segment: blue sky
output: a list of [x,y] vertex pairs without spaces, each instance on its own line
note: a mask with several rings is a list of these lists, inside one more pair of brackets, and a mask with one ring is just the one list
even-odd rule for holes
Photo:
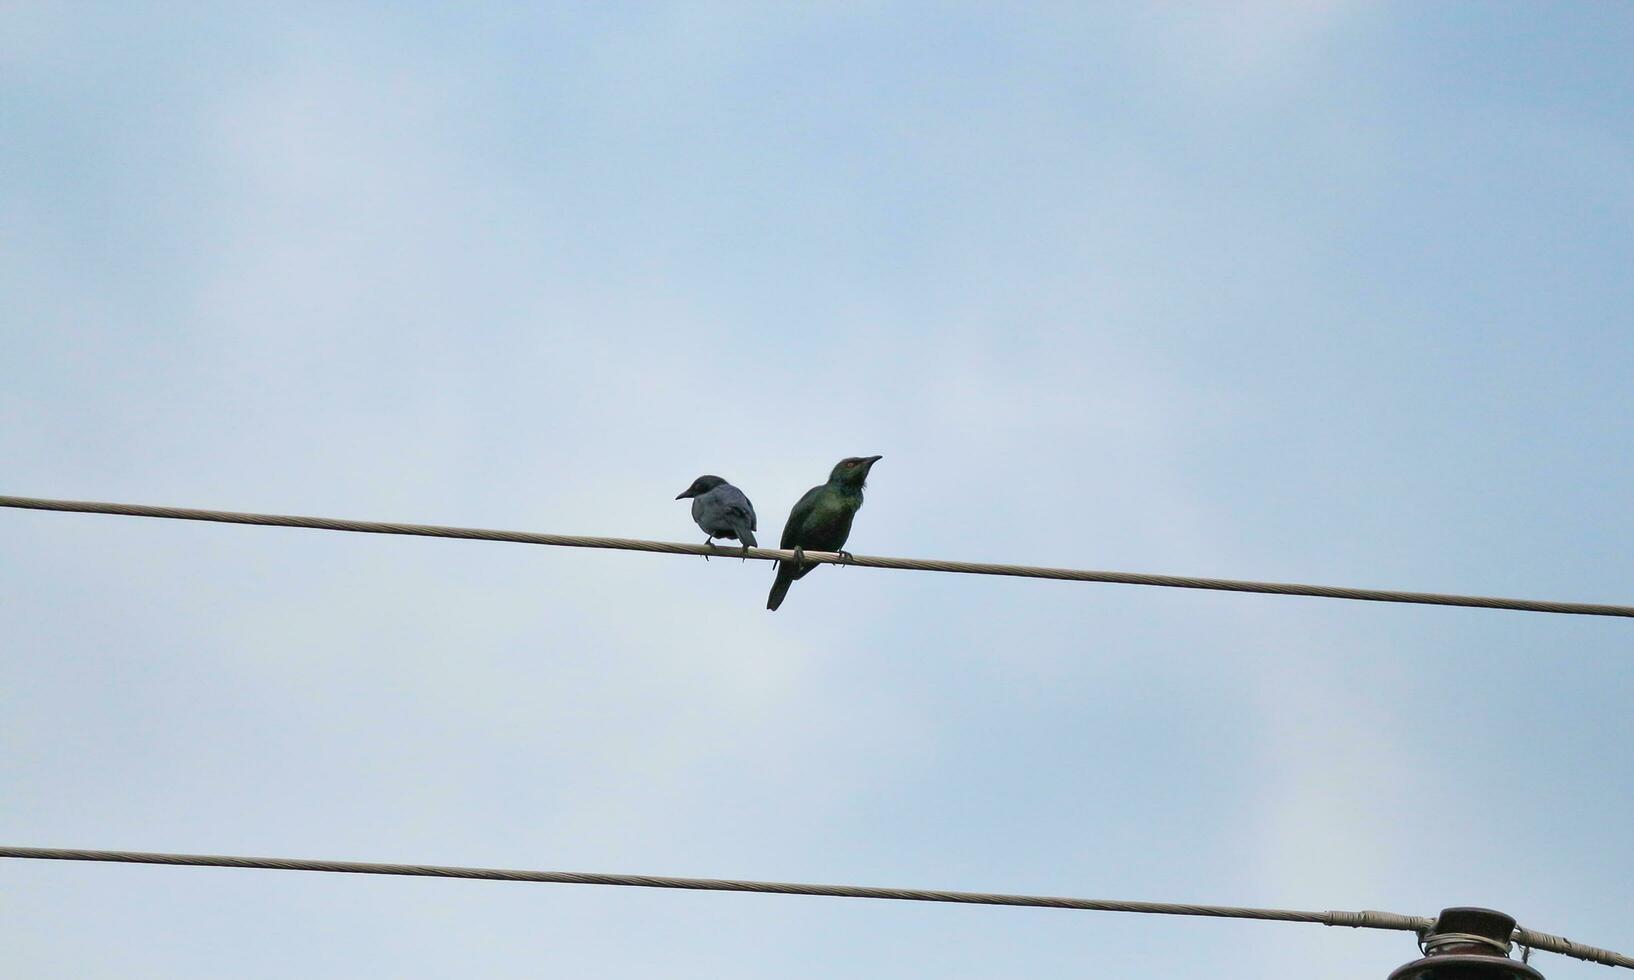
[[[1634,15],[1618,5],[1325,3],[1102,8],[868,4],[572,6],[7,4],[0,8],[0,443],[8,493],[688,540],[697,535],[675,493],[706,471],[742,485],[774,538],[791,502],[844,455],[883,453],[850,544],[863,552],[1617,602],[1633,600],[1630,434],[1634,370]],[[1458,903],[1498,906],[1533,927],[1629,951],[1634,638],[1626,621],[821,568],[768,615],[766,565],[6,511],[0,523],[0,840],[12,843],[817,881],[1424,914]],[[1409,936],[1288,925],[734,895],[12,862],[0,863],[0,943],[17,976],[665,976],[1381,976],[1416,955]],[[1550,980],[1608,976],[1604,968],[1546,956]]]

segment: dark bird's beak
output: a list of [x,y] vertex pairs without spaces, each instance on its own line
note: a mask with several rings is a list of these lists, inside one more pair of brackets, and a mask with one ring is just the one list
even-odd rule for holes
[[875,455],[870,457],[865,457],[866,461],[870,467],[884,457],[881,455]]

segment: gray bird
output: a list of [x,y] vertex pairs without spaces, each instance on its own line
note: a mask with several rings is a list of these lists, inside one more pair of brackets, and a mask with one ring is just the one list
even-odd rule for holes
[[692,498],[691,515],[698,525],[709,537],[705,544],[713,545],[715,538],[735,539],[742,543],[746,555],[747,549],[758,545],[753,533],[757,526],[755,512],[749,499],[737,488],[719,476],[704,475],[697,478],[688,489],[677,495],[676,499]]

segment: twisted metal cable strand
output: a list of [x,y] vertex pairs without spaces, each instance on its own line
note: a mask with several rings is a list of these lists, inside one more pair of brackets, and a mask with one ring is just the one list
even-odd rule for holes
[[[0,858],[76,861],[409,876],[544,883],[602,885],[710,891],[858,898],[998,906],[1013,906],[1294,922],[1423,933],[1434,925],[1435,919],[1376,911],[1310,911],[955,891],[574,872],[562,872],[302,859],[0,846]],[[1526,946],[1613,966],[1634,968],[1634,958],[1532,930],[1516,929],[1516,941]]]
[[[1634,618],[1634,606],[1462,595],[1063,568],[857,555],[844,557],[837,553],[808,551],[803,554],[808,563],[846,564],[867,567],[1238,592],[1599,616]],[[638,539],[566,535],[288,515],[233,512],[173,507],[21,497],[0,495],[0,507],[328,530],[491,541],[683,555],[743,557],[765,560],[793,560],[793,551],[765,548],[737,549]]]
[[1578,959],[1605,965],[1634,969],[1634,957],[1572,941],[1563,937],[1517,927],[1512,938],[1516,944],[1536,950],[1543,950]]
[[0,846],[0,858],[11,858],[391,875],[544,883],[577,884],[855,898],[1001,906],[1011,906],[1336,924],[1414,931],[1429,927],[1434,920],[1376,912],[1342,913],[1132,901],[1097,900],[1066,897],[739,880],[380,863],[325,860]]

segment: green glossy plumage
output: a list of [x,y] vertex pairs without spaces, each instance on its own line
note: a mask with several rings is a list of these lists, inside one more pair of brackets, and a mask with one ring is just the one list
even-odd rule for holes
[[[792,508],[781,538],[781,548],[834,552],[841,550],[847,541],[856,513],[863,504],[863,491],[870,468],[881,456],[848,458],[836,465],[827,483],[808,490]],[[817,566],[803,563],[797,569],[794,562],[780,562],[767,605],[768,610],[778,609],[791,583],[804,576]]]

